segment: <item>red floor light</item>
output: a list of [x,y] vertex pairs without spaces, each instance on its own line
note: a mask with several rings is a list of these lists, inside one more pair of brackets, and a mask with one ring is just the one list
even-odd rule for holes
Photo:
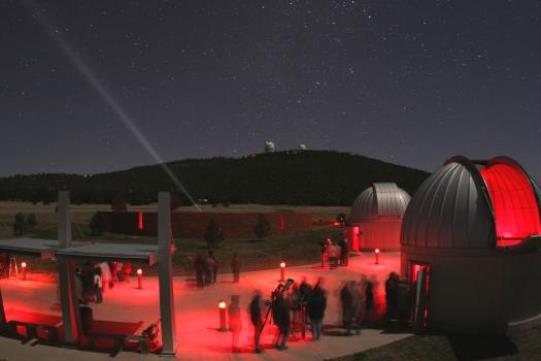
[[138,289],[142,289],[142,280],[143,272],[141,268],[139,268],[138,270],[137,268],[136,274],[137,272],[138,284]]
[[26,276],[27,268],[27,264],[26,262],[22,262],[21,264],[22,272],[22,279],[25,280],[27,279],[27,274]]
[[281,262],[280,265],[280,281],[284,281],[285,279],[285,270],[286,264],[285,262]]
[[375,264],[379,264],[379,255],[380,251],[379,248],[377,248],[374,250],[375,260]]
[[218,330],[222,332],[227,331],[226,322],[226,308],[227,306],[225,301],[224,300],[220,300],[218,304],[219,312],[219,328]]

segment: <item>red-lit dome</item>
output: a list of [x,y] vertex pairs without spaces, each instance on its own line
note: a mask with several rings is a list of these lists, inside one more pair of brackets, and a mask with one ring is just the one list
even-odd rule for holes
[[528,177],[519,165],[507,159],[498,158],[489,162],[487,166],[479,170],[488,189],[492,206],[495,221],[497,246],[511,246],[519,244],[526,238],[532,235],[537,235],[541,234],[541,224],[538,200],[533,185]]
[[485,161],[473,161],[463,157],[453,157],[441,168],[430,176],[419,188],[413,197],[404,216],[401,240],[402,245],[417,247],[452,248],[483,248],[496,246],[511,246],[518,245],[529,236],[541,234],[541,225],[539,193],[534,183],[518,163],[506,157],[500,157]]

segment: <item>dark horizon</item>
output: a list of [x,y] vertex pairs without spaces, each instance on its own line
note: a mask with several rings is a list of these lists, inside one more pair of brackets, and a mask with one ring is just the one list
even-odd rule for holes
[[[2,47],[0,97],[0,176],[42,173],[95,174],[154,164],[156,159],[118,114],[117,104],[160,158],[166,161],[219,156],[234,157],[263,151],[264,140],[274,140],[278,150],[294,149],[302,142],[310,149],[343,151],[431,172],[457,153],[475,159],[506,155],[516,160],[539,182],[541,178],[538,145],[541,134],[541,109],[538,98],[541,82],[541,51],[538,36],[541,32],[541,3],[537,1],[421,1],[417,2],[333,1],[328,3],[255,1],[159,2],[148,4],[129,1],[105,2],[24,0],[0,2],[0,43]],[[99,82],[106,97],[93,87],[92,81]]]

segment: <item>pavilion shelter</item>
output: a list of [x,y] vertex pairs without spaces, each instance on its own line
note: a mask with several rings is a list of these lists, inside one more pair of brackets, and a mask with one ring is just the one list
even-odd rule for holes
[[540,193],[537,184],[516,161],[506,157],[499,157],[488,160],[472,160],[459,156],[450,159],[418,188],[405,212],[401,235],[401,273],[411,283],[415,301],[413,309],[414,321],[416,328],[428,327],[437,330],[455,332],[504,332],[510,328],[541,320],[541,255],[540,246],[541,240]]
[[[69,206],[69,193],[62,190],[59,194],[58,207],[58,240],[20,239],[0,240],[0,252],[7,252],[11,254],[32,254],[57,260],[64,342],[68,344],[78,344],[81,339],[81,324],[79,306],[75,288],[75,262],[86,261],[94,262],[108,260],[122,261],[149,265],[158,264],[159,274],[159,295],[162,347],[162,355],[174,355],[176,351],[175,322],[175,315],[173,287],[172,253],[174,249],[171,232],[170,209],[170,193],[160,193],[158,209],[158,244],[154,245],[144,244],[110,243],[105,241],[97,243],[89,242],[72,242]],[[2,299],[0,296],[0,312],[5,316]]]

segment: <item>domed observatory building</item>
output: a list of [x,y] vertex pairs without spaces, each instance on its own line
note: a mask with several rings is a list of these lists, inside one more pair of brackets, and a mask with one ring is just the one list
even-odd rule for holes
[[401,238],[402,253],[401,258],[402,275],[408,278],[416,292],[413,310],[415,326],[449,331],[470,332],[504,332],[508,327],[522,325],[541,316],[541,253],[538,249],[541,240],[540,195],[539,188],[520,165],[510,158],[500,157],[485,161],[475,161],[462,157],[454,157],[447,161],[444,166],[430,176],[415,193],[404,216]]
[[[351,210],[350,223],[358,235],[358,239],[359,249],[367,249],[371,250],[377,248],[381,250],[396,250],[400,249],[400,233],[403,215],[410,200],[410,197],[407,192],[400,188],[394,183],[373,183],[370,187],[363,191],[355,200]],[[352,243],[352,248],[355,248],[355,239]]]

